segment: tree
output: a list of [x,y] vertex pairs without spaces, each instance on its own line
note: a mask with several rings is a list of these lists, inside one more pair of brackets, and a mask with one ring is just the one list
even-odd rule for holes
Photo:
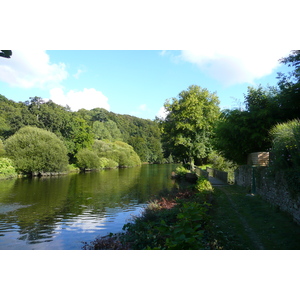
[[12,55],[12,51],[10,50],[0,50],[0,57],[11,58]]
[[112,140],[112,137],[106,126],[104,122],[96,121],[93,124],[92,131],[94,135],[95,138],[99,140]]
[[279,73],[277,78],[279,79],[278,85],[280,89],[280,94],[281,112],[283,116],[283,122],[288,120],[292,120],[299,117],[300,113],[300,50],[293,50],[288,57],[280,59],[280,62],[289,66],[293,68],[293,70],[287,74]]
[[18,171],[27,174],[51,172],[59,172],[63,171],[67,168],[68,162],[67,150],[62,140],[59,139],[55,134],[45,130],[34,127],[27,126],[22,128],[12,136],[5,141],[5,146],[6,154],[11,158],[12,158]]
[[164,144],[168,153],[182,160],[189,160],[192,166],[195,158],[202,159],[202,160],[206,158],[211,149],[211,139],[213,132],[214,125],[219,116],[219,99],[215,93],[211,93],[207,90],[195,85],[191,85],[186,91],[182,91],[177,98],[172,98],[172,103],[168,100],[166,101],[164,106],[168,114],[164,122],[162,122],[162,132]]
[[88,169],[96,169],[100,168],[100,162],[99,158],[96,153],[86,148],[84,149],[79,150],[76,156],[77,160],[77,165],[80,169],[84,171]]
[[281,120],[280,107],[278,89],[274,87],[263,88],[259,86],[257,87],[248,87],[247,94],[244,95],[245,99],[246,111],[234,110],[227,110],[223,111],[221,117],[217,123],[215,131],[214,147],[220,151],[224,157],[239,164],[246,164],[248,154],[252,152],[269,151],[271,144],[271,139],[269,135],[269,131],[275,124]]
[[5,153],[4,145],[1,139],[0,140],[0,157],[2,157],[6,154]]

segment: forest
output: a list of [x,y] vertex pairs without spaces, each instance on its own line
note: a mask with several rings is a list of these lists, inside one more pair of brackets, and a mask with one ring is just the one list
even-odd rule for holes
[[293,50],[288,57],[280,59],[281,63],[290,66],[291,70],[288,74],[278,73],[278,84],[274,86],[250,86],[244,95],[245,109],[226,110],[221,111],[219,106],[220,102],[216,93],[211,93],[206,89],[193,84],[174,98],[167,99],[164,105],[167,115],[165,119],[147,120],[128,115],[120,115],[101,108],[95,108],[91,110],[81,109],[73,113],[68,106],[64,107],[36,96],[22,102],[15,102],[0,94],[0,176],[12,176],[18,173],[32,175],[53,172],[64,172],[76,167],[82,170],[134,166],[143,163],[163,163],[182,162],[200,165],[211,163],[221,169],[231,168],[238,164],[245,164],[248,153],[262,151],[273,151],[274,166],[299,168],[300,134],[299,124],[300,108],[300,50]]

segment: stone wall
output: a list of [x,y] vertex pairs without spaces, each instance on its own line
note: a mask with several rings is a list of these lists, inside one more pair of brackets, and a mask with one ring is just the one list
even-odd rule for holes
[[203,169],[196,167],[195,168],[196,175],[197,174],[200,176],[204,176],[207,180],[209,176],[208,172],[203,170]]
[[207,167],[206,169],[209,175],[210,176],[215,177],[221,180],[226,183],[228,182],[228,173],[223,171],[220,171],[216,169],[210,168]]
[[[268,167],[255,167],[253,170],[251,166],[240,166],[235,173],[235,183],[241,186],[246,187],[249,192],[253,191],[255,188],[255,192],[263,198],[272,204],[278,206],[282,210],[287,212],[292,215],[295,221],[300,225],[300,194],[295,195],[291,193],[285,178],[284,172],[278,172],[275,176],[270,176]],[[253,176],[254,175],[255,180],[253,183]]]

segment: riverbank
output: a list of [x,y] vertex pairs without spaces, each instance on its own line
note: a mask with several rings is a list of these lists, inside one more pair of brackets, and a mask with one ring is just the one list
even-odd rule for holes
[[291,250],[300,249],[300,226],[295,223],[290,216],[271,205],[258,196],[249,196],[246,190],[236,185],[220,186],[213,189],[199,191],[195,185],[182,181],[179,188],[150,201],[144,212],[123,227],[124,232],[99,238],[89,244],[85,244],[83,249],[88,250],[190,250]]
[[180,250],[187,249],[191,250],[210,249],[210,243],[207,239],[206,227],[208,224],[209,218],[208,211],[209,211],[212,189],[210,183],[204,178],[200,178],[194,185],[184,181],[179,182],[178,188],[164,193],[149,201],[148,205],[141,215],[135,218],[130,222],[124,225],[123,232],[102,237],[97,238],[92,242],[84,245],[83,249],[88,250]]

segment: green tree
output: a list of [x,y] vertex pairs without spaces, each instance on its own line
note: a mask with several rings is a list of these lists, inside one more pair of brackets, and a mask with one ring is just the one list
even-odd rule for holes
[[164,106],[168,114],[163,124],[163,140],[165,146],[172,155],[183,160],[189,160],[192,166],[195,158],[202,159],[202,160],[206,158],[211,149],[211,137],[212,139],[214,125],[220,114],[219,106],[219,99],[215,93],[211,93],[207,90],[195,85],[191,85],[187,90],[181,92],[177,98],[173,98],[171,104],[169,100],[167,100]]
[[9,58],[11,58],[12,54],[12,51],[10,50],[0,50],[0,57]]
[[104,124],[110,134],[112,139],[110,140],[115,141],[121,141],[123,140],[121,132],[118,127],[116,123],[114,121],[110,120],[104,123]]
[[86,148],[78,151],[77,155],[76,153],[77,162],[77,166],[82,170],[92,169],[96,169],[100,168],[100,162],[99,158],[96,153]]
[[68,163],[67,150],[63,142],[55,134],[45,130],[28,126],[22,128],[12,136],[5,141],[5,149],[8,156],[13,160],[17,170],[23,173],[28,174],[51,172],[60,172],[66,170]]
[[1,139],[0,140],[0,157],[2,157],[6,154],[5,153],[4,145]]
[[288,57],[280,59],[280,62],[287,65],[293,69],[286,74],[282,73],[278,73],[278,78],[279,80],[278,85],[280,89],[280,94],[281,114],[283,115],[282,122],[295,119],[299,117],[300,113],[300,50],[293,50]]
[[99,140],[112,140],[112,137],[106,126],[104,122],[96,121],[93,124],[92,131],[94,135],[95,138]]
[[269,131],[275,124],[281,120],[279,97],[278,89],[271,87],[264,88],[259,86],[257,87],[248,87],[247,94],[244,95],[245,99],[246,111],[234,110],[227,110],[223,111],[221,117],[217,123],[215,131],[214,147],[220,151],[224,157],[239,164],[246,164],[248,154],[252,152],[269,151],[271,144],[271,139],[269,135]]

